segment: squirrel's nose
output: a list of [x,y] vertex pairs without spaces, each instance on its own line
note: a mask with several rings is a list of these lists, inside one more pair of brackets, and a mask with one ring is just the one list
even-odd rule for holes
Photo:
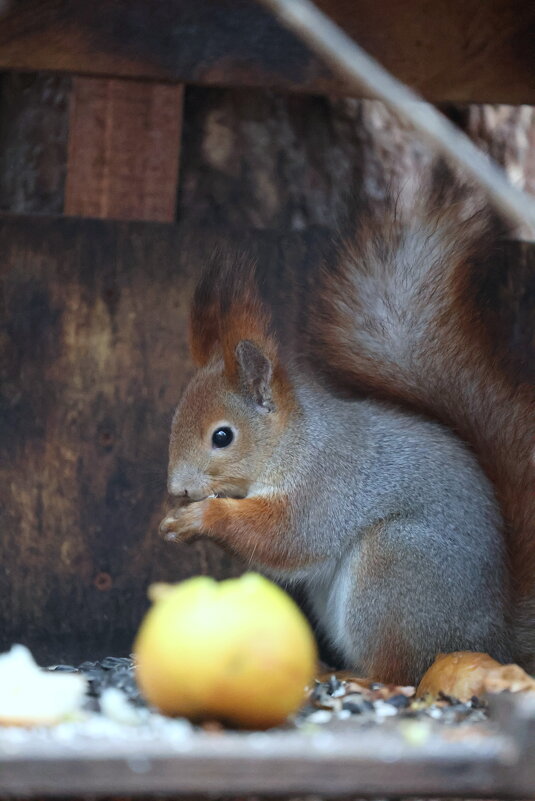
[[198,501],[206,497],[210,494],[210,490],[206,476],[199,470],[188,465],[178,465],[170,469],[168,479],[168,490],[169,494],[181,500]]
[[177,490],[170,486],[168,486],[168,490],[169,494],[173,496],[174,498],[181,499],[189,498],[189,494],[187,490],[186,489],[177,491]]
[[188,481],[188,476],[182,474],[177,471],[174,471],[169,473],[167,485],[168,493],[174,497],[182,499],[189,497],[189,486],[192,482]]
[[203,500],[210,495],[210,491],[206,488],[186,489],[177,497],[191,501],[198,501]]
[[174,498],[180,501],[192,501],[192,502],[204,500],[206,498],[211,494],[209,490],[204,489],[194,490],[190,491],[186,489],[180,492],[174,492],[170,493]]

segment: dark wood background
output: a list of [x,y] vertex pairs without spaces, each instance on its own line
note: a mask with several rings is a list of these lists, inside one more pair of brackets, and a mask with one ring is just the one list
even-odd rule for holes
[[[0,651],[14,642],[28,643],[42,662],[73,661],[128,652],[146,602],[146,588],[152,580],[176,580],[199,572],[222,576],[236,574],[242,567],[212,544],[171,545],[160,542],[156,527],[167,505],[165,482],[168,432],[173,408],[192,370],[185,341],[188,295],[213,242],[219,237],[253,248],[269,281],[271,295],[281,316],[298,314],[290,276],[309,278],[325,243],[345,211],[351,189],[361,185],[378,202],[394,188],[416,191],[418,174],[432,158],[427,146],[376,102],[248,89],[185,88],[176,220],[168,223],[86,219],[64,216],[68,152],[68,112],[71,77],[7,72],[2,78],[0,101],[0,270],[2,277],[0,340]],[[515,242],[506,248],[486,291],[484,307],[496,336],[507,339],[513,369],[527,374],[533,335],[531,319],[535,290],[533,245]],[[535,121],[531,108],[473,106],[447,109],[453,118],[496,155],[528,189],[535,181]]]

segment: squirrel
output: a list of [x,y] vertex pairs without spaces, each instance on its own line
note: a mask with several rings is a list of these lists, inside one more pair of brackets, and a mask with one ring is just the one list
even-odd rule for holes
[[440,652],[484,651],[503,663],[514,659],[530,670],[535,664],[535,494],[533,490],[533,396],[529,386],[508,377],[503,355],[489,337],[477,307],[474,287],[491,267],[496,219],[488,209],[459,214],[460,201],[431,182],[408,219],[401,219],[394,201],[382,208],[362,208],[324,266],[309,299],[304,330],[309,359],[284,357],[249,259],[241,253],[232,260],[216,254],[198,283],[191,306],[190,335],[192,357],[198,368],[175,411],[170,438],[168,488],[178,502],[159,527],[166,539],[186,540],[198,534],[207,535],[283,584],[302,586],[317,625],[339,655],[341,665],[383,682],[414,685]]

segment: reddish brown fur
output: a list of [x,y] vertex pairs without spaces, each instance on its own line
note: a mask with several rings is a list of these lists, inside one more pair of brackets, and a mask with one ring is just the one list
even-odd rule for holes
[[[405,685],[410,685],[414,682],[415,676],[414,651],[410,644],[400,634],[400,630],[397,619],[383,620],[376,634],[377,649],[371,656],[366,672],[369,678],[388,684]],[[421,672],[423,672],[426,666],[421,665]]]
[[213,256],[197,287],[192,304],[190,316],[190,347],[194,361],[199,366],[204,366],[216,355],[221,355],[224,361],[226,377],[234,384],[237,380],[237,366],[235,354],[237,343],[244,340],[252,341],[272,361],[274,399],[280,412],[288,414],[294,409],[293,395],[288,377],[278,358],[276,342],[270,331],[270,318],[265,305],[261,300],[257,289],[254,263],[244,254],[237,256],[218,251]]
[[276,495],[271,497],[249,498],[237,501],[233,499],[217,499],[207,505],[203,518],[203,529],[237,553],[245,557],[252,562],[257,559],[259,563],[276,568],[290,569],[301,566],[306,561],[299,545],[288,538],[287,534],[292,528],[288,519],[289,504],[284,496]]
[[276,351],[274,343],[269,334],[269,318],[256,289],[254,264],[245,254],[237,255],[215,251],[195,291],[190,314],[190,346],[194,360],[200,366],[205,366],[217,350],[221,351],[228,375],[232,376],[235,371],[235,345],[242,339],[247,339],[263,346],[268,356],[274,356]]
[[[402,685],[414,683],[415,675],[421,675],[430,664],[426,661],[426,655],[415,650],[415,644],[402,636],[400,631],[408,629],[400,624],[400,610],[396,608],[390,614],[382,616],[373,637],[373,647],[370,647],[367,660],[363,666],[371,679],[383,682]],[[376,582],[382,582],[385,576],[390,575],[399,558],[397,554],[385,547],[384,533],[385,525],[380,523],[369,528],[366,536],[362,541],[356,573],[356,586],[372,586]]]
[[200,367],[205,366],[210,360],[220,340],[219,303],[217,292],[218,268],[218,259],[223,256],[217,251],[213,256],[196,288],[190,311],[190,324],[189,337],[191,354],[196,365]]
[[287,535],[292,529],[288,515],[290,506],[286,497],[282,495],[241,499],[223,498],[211,498],[176,509],[163,521],[161,531],[167,534],[173,532],[179,538],[183,540],[200,533],[209,535],[249,562],[255,561],[279,569],[293,569],[312,563],[313,559],[307,560],[298,544]]

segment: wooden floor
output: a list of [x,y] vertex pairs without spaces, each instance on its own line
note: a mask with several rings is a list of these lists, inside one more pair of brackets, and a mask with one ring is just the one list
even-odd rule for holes
[[185,732],[183,736],[111,742],[105,738],[64,742],[22,736],[7,749],[0,732],[0,796],[45,796],[167,794],[248,794],[281,795],[312,793],[366,797],[437,796],[450,797],[535,798],[535,696],[496,697],[489,724],[467,728],[434,726],[425,737],[414,737],[418,729],[394,724],[371,728],[334,730],[318,725],[304,731],[277,731],[266,733],[229,733]]

